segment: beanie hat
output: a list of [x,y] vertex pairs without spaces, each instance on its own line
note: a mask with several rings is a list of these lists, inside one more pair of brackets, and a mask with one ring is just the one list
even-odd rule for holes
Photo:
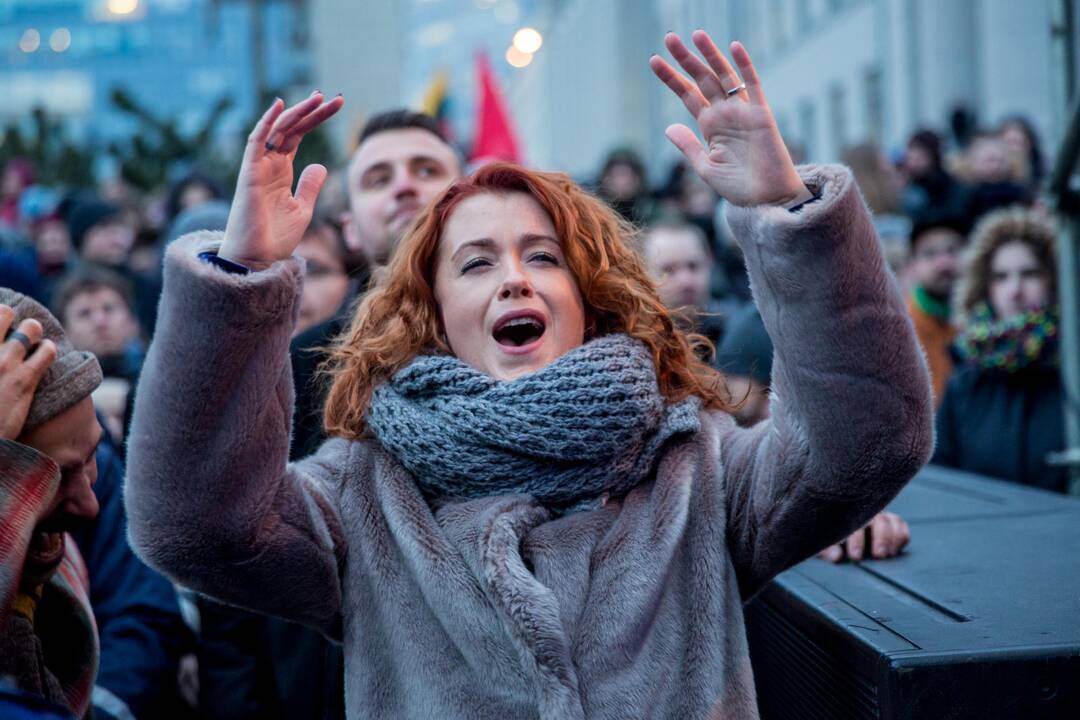
[[773,356],[773,345],[755,305],[750,305],[733,318],[717,350],[716,361],[717,367],[726,374],[750,378],[759,384],[767,386],[771,385],[771,376]]
[[35,428],[70,408],[92,393],[102,383],[102,372],[96,357],[88,352],[75,350],[55,317],[41,304],[22,294],[6,288],[0,288],[0,304],[12,306],[15,316],[11,328],[16,328],[25,319],[36,319],[43,327],[43,339],[54,341],[57,351],[57,356],[37,387],[23,428],[24,432]]
[[210,200],[194,207],[181,211],[170,225],[166,234],[166,244],[192,232],[205,230],[214,231],[225,231],[230,210],[230,203],[220,200]]
[[80,252],[86,235],[93,227],[113,219],[121,214],[121,208],[98,200],[89,200],[77,204],[71,209],[68,223],[73,246]]

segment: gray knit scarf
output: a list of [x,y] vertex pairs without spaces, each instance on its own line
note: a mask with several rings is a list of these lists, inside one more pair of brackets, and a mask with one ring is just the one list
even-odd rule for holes
[[464,499],[506,494],[527,494],[553,508],[567,510],[603,496],[621,496],[649,476],[666,442],[697,432],[699,402],[696,396],[669,406],[659,391],[652,357],[641,342],[621,334],[600,337],[570,351],[541,370],[503,383],[450,356],[420,356],[375,390],[367,415],[368,425],[382,445],[404,465],[429,500]]

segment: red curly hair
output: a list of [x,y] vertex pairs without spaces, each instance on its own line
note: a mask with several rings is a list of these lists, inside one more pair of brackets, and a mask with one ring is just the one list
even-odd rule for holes
[[526,193],[538,202],[551,218],[571,272],[580,288],[591,336],[622,332],[645,343],[654,360],[660,392],[671,403],[695,394],[706,408],[730,410],[732,406],[720,373],[700,359],[700,353],[708,357],[714,349],[705,337],[683,333],[661,300],[633,244],[634,229],[599,200],[581,189],[565,174],[533,171],[504,162],[486,165],[447,188],[408,232],[392,259],[356,311],[349,329],[336,340],[325,369],[333,378],[323,417],[329,435],[357,439],[366,433],[365,417],[373,390],[420,354],[451,353],[444,339],[433,287],[436,251],[443,230],[454,209],[467,198],[486,193]]

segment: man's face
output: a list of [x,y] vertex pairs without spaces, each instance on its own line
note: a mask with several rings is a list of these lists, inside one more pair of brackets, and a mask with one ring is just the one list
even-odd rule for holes
[[361,250],[371,265],[385,265],[397,244],[415,217],[427,205],[461,173],[460,164],[453,150],[432,133],[418,128],[382,131],[368,138],[357,150],[350,164],[347,177],[350,211],[345,223],[346,242],[352,250]]
[[959,261],[963,243],[963,236],[954,230],[943,227],[924,231],[919,238],[913,253],[909,270],[911,279],[931,294],[944,299],[950,295],[958,274]]
[[1011,171],[1005,145],[998,138],[985,137],[977,139],[973,142],[969,151],[970,172],[972,181],[982,183],[992,183],[1004,181],[1009,179]]
[[139,332],[138,324],[121,294],[111,287],[100,286],[77,294],[65,306],[62,321],[68,337],[76,349],[88,351],[100,358],[121,353],[126,345],[137,337]]
[[86,232],[81,251],[83,258],[89,261],[97,262],[111,266],[120,266],[126,263],[135,239],[135,231],[120,218],[116,218],[94,226]]
[[98,477],[95,454],[102,432],[95,415],[92,400],[88,395],[72,407],[19,437],[18,441],[52,458],[61,467],[61,483],[57,493],[37,529],[46,532],[61,532],[73,530],[96,517],[99,509],[92,487]]
[[691,229],[659,227],[648,232],[645,248],[645,258],[648,270],[657,284],[661,300],[669,309],[688,308],[702,311],[708,301],[711,260],[703,245],[701,238]]

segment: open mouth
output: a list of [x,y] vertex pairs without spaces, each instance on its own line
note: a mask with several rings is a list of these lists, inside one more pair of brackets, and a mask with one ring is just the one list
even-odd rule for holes
[[526,311],[521,313],[510,313],[499,320],[494,327],[492,334],[495,340],[501,345],[508,347],[521,347],[539,340],[547,329],[544,319],[538,313]]

